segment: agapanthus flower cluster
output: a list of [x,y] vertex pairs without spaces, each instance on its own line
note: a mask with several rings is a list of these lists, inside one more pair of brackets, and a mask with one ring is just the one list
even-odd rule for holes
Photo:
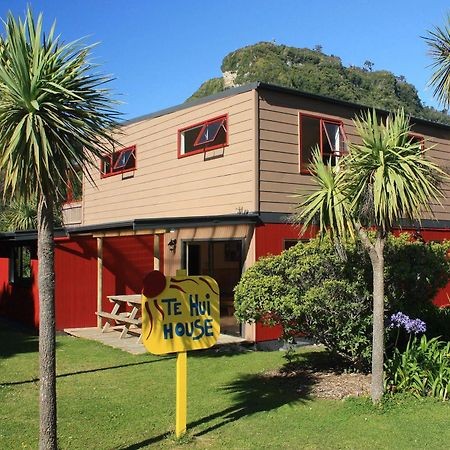
[[415,333],[413,334],[425,333],[426,329],[426,325],[425,322],[419,319],[412,319],[405,314],[401,312],[397,312],[391,316],[390,321],[390,328],[395,328],[393,327],[399,328],[403,327],[408,333]]

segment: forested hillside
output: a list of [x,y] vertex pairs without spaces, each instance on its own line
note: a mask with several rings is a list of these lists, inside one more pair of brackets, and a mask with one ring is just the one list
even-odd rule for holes
[[408,114],[428,120],[450,124],[450,116],[445,112],[440,112],[433,108],[424,106],[418,95],[417,89],[402,76],[396,76],[391,72],[383,70],[373,70],[373,63],[367,60],[362,67],[351,66],[345,67],[339,57],[323,53],[320,45],[313,49],[289,47],[266,42],[260,43],[239,49],[227,55],[223,60],[221,68],[223,77],[208,80],[187,100],[194,100],[236,86],[258,81],[279,85],[333,98],[388,110],[394,110],[402,106]]

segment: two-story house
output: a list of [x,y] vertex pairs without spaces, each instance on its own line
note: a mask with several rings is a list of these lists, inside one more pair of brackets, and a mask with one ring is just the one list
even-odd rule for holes
[[[297,193],[313,190],[313,181],[308,171],[312,147],[319,145],[324,159],[335,161],[346,151],[347,142],[358,140],[352,120],[366,107],[261,83],[253,83],[125,122],[116,135],[122,146],[99,162],[99,169],[90,169],[95,186],[83,178],[82,201],[69,203],[64,206],[65,229],[58,232],[56,239],[56,290],[57,328],[93,326],[97,323],[96,311],[107,307],[106,295],[140,292],[143,276],[156,267],[172,275],[178,268],[186,268],[189,274],[209,274],[218,281],[221,291],[221,327],[224,332],[241,335],[252,341],[275,339],[280,331],[257,324],[238,325],[233,316],[233,290],[243,271],[261,256],[280,253],[299,239],[298,230],[289,224],[289,217],[298,202]],[[36,251],[35,232],[4,233],[0,239],[0,276],[1,281],[0,312],[37,324]],[[450,126],[412,119],[413,136],[431,148],[430,156],[446,169],[450,164]],[[441,240],[450,238],[450,187],[442,206],[434,207],[435,217],[425,217],[420,232],[425,240]],[[443,291],[437,301],[444,305],[448,296]],[[413,225],[405,225],[404,229],[416,231]]]

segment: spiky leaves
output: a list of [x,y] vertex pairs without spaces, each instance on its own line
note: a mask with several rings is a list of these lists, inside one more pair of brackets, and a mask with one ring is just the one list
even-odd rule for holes
[[[318,151],[314,154],[313,173],[319,189],[302,202],[295,216],[297,222],[303,223],[303,227],[317,223],[321,235],[328,232],[342,239],[356,231],[371,260],[373,272],[373,333],[372,356],[372,379],[371,394],[373,402],[378,402],[383,394],[384,315],[384,245],[387,233],[399,219],[404,218],[419,220],[424,211],[431,211],[430,202],[438,203],[441,195],[440,183],[447,175],[433,163],[426,159],[426,151],[411,138],[409,123],[403,111],[398,111],[396,115],[380,122],[374,112],[368,112],[355,120],[355,124],[361,143],[349,145],[349,154],[342,159],[337,167],[325,166]],[[371,240],[367,229],[376,229],[375,237]]]
[[345,178],[351,202],[351,210],[356,220],[363,225],[374,227],[386,234],[402,218],[419,221],[425,211],[432,212],[430,202],[438,203],[442,193],[439,186],[446,174],[427,158],[421,143],[411,139],[409,121],[402,109],[393,116],[389,116],[385,122],[379,122],[375,112],[369,112],[354,120],[357,132],[363,143],[349,145],[350,151],[344,162]]
[[2,231],[32,230],[37,228],[37,208],[36,201],[22,202],[13,199],[1,212],[0,215],[0,226]]
[[430,54],[434,61],[432,66],[435,70],[429,83],[434,87],[434,94],[440,103],[447,109],[450,107],[450,13],[447,17],[447,24],[443,27],[436,27],[432,30],[428,32],[428,36],[424,38],[428,45]]
[[350,204],[347,192],[347,185],[344,176],[345,173],[340,170],[340,166],[333,166],[324,164],[319,148],[316,148],[313,153],[312,167],[312,176],[319,187],[320,188],[308,196],[301,195],[302,201],[298,206],[294,215],[294,220],[296,223],[303,224],[302,231],[303,233],[311,223],[317,227],[319,236],[324,236],[329,233],[340,238],[344,238],[349,234],[353,237],[353,220],[350,210]]
[[402,218],[420,221],[422,214],[426,211],[431,212],[430,203],[438,203],[442,193],[440,186],[446,175],[438,166],[426,158],[426,151],[419,142],[411,138],[409,122],[402,109],[394,115],[389,117],[383,122],[378,120],[375,111],[363,114],[354,120],[357,132],[361,139],[361,144],[349,144],[349,154],[344,157],[335,168],[324,164],[318,149],[314,154],[312,166],[313,177],[319,188],[305,199],[297,208],[294,219],[305,227],[312,224],[318,225],[320,235],[329,232],[342,238],[353,236],[356,224],[366,227],[373,227],[385,234]]
[[54,25],[47,36],[43,34],[41,14],[36,23],[29,8],[25,21],[17,20],[10,13],[5,24],[5,37],[0,37],[0,167],[4,178],[4,193],[22,202],[29,202],[37,199],[38,207],[37,219],[38,250],[40,395],[40,449],[52,450],[57,448],[56,417],[56,380],[54,272],[53,206],[58,203],[70,179],[77,176],[77,171],[93,163],[114,142],[110,136],[118,115],[114,112],[105,84],[111,79],[93,73],[95,68],[88,60],[90,47],[83,47],[79,42],[64,44],[54,33]]
[[112,108],[108,90],[105,86],[111,78],[94,74],[95,67],[88,60],[91,47],[82,47],[81,42],[63,43],[55,33],[54,24],[48,35],[43,34],[41,14],[36,22],[28,8],[26,20],[15,19],[10,12],[5,24],[6,32],[4,38],[0,38],[0,146],[1,150],[0,165],[5,177],[4,191],[25,199],[35,197],[37,192],[44,192],[54,198],[60,197],[70,174],[76,175],[76,168],[92,164],[101,153],[107,150],[112,141],[111,130],[116,124],[117,115]]

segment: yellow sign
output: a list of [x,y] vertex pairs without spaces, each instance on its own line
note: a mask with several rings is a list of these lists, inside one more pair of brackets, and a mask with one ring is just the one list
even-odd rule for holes
[[209,348],[215,344],[220,333],[219,289],[216,281],[209,276],[189,276],[177,274],[177,276],[164,276],[160,271],[153,271],[145,278],[142,300],[142,339],[147,350],[154,354],[160,355],[170,353]]

